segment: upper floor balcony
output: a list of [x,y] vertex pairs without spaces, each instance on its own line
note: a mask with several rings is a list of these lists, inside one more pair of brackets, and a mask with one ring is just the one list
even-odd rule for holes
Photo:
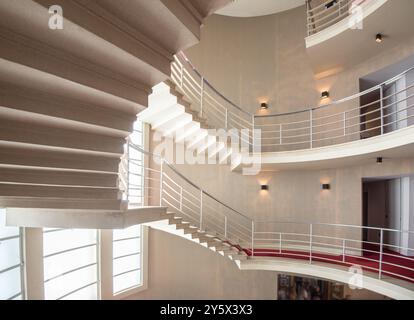
[[294,163],[333,159],[364,155],[368,157],[386,156],[388,151],[409,151],[414,141],[414,67],[410,67],[385,81],[349,96],[338,100],[294,112],[270,114],[265,111],[254,114],[247,112],[228,99],[210,84],[191,63],[184,54],[179,54],[172,66],[172,78],[179,88],[192,103],[192,108],[208,120],[209,126],[216,129],[235,129],[249,133],[241,134],[241,142],[249,146],[249,150],[260,155],[262,163]]

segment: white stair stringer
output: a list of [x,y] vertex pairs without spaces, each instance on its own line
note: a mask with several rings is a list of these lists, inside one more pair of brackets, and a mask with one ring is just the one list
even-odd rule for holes
[[231,163],[231,170],[238,168],[242,159],[241,155],[230,146],[228,142],[220,141],[219,137],[206,126],[206,119],[200,118],[197,111],[191,109],[191,103],[187,101],[183,95],[174,88],[171,88],[175,85],[170,81],[166,81],[153,87],[152,93],[149,97],[149,106],[137,116],[142,121],[149,124],[154,131],[159,133],[164,137],[173,138],[176,143],[184,144],[187,151],[191,151],[198,156],[206,154],[206,159],[211,163],[226,164]]
[[145,224],[153,228],[179,236],[199,244],[202,246],[220,254],[236,262],[245,260],[249,257],[245,252],[237,247],[237,244],[231,244],[226,240],[219,236],[211,232],[201,231],[195,226],[178,215],[167,210],[166,214],[162,214],[162,220],[150,222]]

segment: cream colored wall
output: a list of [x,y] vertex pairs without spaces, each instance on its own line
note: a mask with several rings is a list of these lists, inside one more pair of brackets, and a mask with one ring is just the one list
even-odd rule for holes
[[[265,220],[275,220],[314,221],[332,223],[355,224],[360,225],[362,221],[362,178],[375,177],[386,177],[400,175],[409,175],[414,173],[414,159],[384,160],[383,164],[377,165],[374,158],[371,164],[364,164],[341,168],[321,170],[305,170],[274,172],[263,172],[257,176],[244,176],[237,172],[231,172],[228,166],[202,165],[177,165],[176,167],[184,174],[207,191],[234,208],[256,219]],[[331,183],[331,190],[327,191],[321,190],[321,183]],[[260,183],[266,183],[270,186],[267,192],[260,191]]]
[[129,296],[128,299],[233,299],[277,299],[277,273],[267,271],[242,271],[230,260],[198,244],[168,233],[150,228],[149,237],[149,270],[148,289],[138,294]]
[[[311,67],[305,46],[306,29],[305,24],[306,19],[304,6],[281,13],[262,17],[250,18],[234,18],[215,15],[209,17],[202,29],[201,42],[186,52],[193,63],[202,73],[219,91],[246,110],[253,112],[257,112],[260,98],[269,99],[269,112],[276,113],[299,110],[320,104],[320,91],[329,90],[333,100],[340,99],[359,91],[359,78],[414,54],[414,38],[405,39],[403,43],[389,50],[384,50],[378,45],[378,54],[363,63],[347,68],[338,74],[320,79],[316,79]],[[330,102],[324,99],[323,103]]]

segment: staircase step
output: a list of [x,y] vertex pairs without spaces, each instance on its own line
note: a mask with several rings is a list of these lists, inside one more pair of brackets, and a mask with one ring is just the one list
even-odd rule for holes
[[95,186],[113,188],[117,188],[118,184],[118,174],[111,174],[91,172],[74,172],[68,171],[46,170],[37,169],[19,168],[20,169],[4,167],[6,168],[1,168],[0,183],[4,183],[6,182],[11,183],[34,184],[65,186],[78,186],[91,187]]
[[62,209],[82,209],[89,210],[87,209],[98,210],[125,210],[127,207],[127,202],[120,200],[96,199],[72,199],[68,198],[64,199],[60,198],[50,198],[16,197],[8,197],[0,196],[0,207],[21,208],[39,208]]
[[120,157],[93,155],[64,151],[52,150],[45,148],[41,148],[21,146],[11,146],[8,144],[0,144],[0,165],[17,166],[24,166],[55,169],[63,169],[97,171],[116,173],[118,172]]
[[46,93],[42,91],[10,85],[0,81],[0,105],[12,109],[29,112],[39,115],[46,115],[79,126],[89,126],[89,128],[96,128],[102,131],[107,131],[108,135],[112,135],[124,136],[132,131],[133,123],[136,119],[136,113],[121,112],[115,109],[96,104],[86,103],[75,99],[62,96],[58,96],[50,92]]
[[0,107],[0,140],[5,141],[64,148],[71,149],[85,150],[92,152],[101,152],[118,154],[120,156],[124,153],[123,146],[126,140],[121,137],[112,137],[105,135],[101,135],[84,132],[65,129],[54,125],[48,125],[48,123],[53,123],[53,117],[42,116],[42,119],[36,123],[33,119],[33,114],[19,111],[15,114],[12,109],[8,111]]
[[120,198],[120,192],[118,188],[104,188],[82,187],[51,186],[27,184],[10,184],[0,183],[0,196],[11,197],[30,197],[63,198],[92,199],[111,199],[116,200]]

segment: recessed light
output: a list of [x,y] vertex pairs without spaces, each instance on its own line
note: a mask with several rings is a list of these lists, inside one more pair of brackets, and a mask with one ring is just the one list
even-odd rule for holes
[[268,104],[264,102],[262,103],[261,103],[260,107],[263,111],[264,110],[268,109]]

